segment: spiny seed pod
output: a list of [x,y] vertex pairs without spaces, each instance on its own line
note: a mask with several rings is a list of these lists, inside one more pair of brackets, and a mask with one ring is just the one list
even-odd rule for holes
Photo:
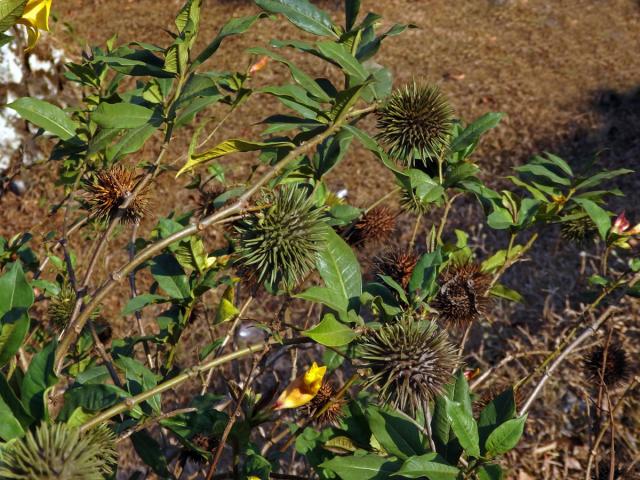
[[431,205],[423,202],[421,200],[417,195],[414,190],[402,188],[400,195],[400,205],[402,209],[406,212],[412,213],[418,215],[424,215],[431,209]]
[[416,157],[421,158],[423,163],[430,159],[437,158],[447,143],[453,124],[453,112],[446,99],[436,85],[422,85],[414,82],[394,92],[385,106],[380,109],[377,115],[378,139],[388,147],[390,156],[399,160],[407,166],[413,165]]
[[343,397],[335,399],[335,390],[331,384],[325,381],[321,386],[318,392],[311,402],[302,407],[302,411],[307,417],[311,417],[328,405],[327,409],[318,416],[314,421],[315,425],[320,427],[332,425],[335,426],[339,425],[340,420],[343,416],[343,408],[347,402]]
[[623,347],[616,343],[611,342],[606,352],[606,360],[604,366],[605,354],[605,346],[597,346],[588,354],[584,360],[585,373],[596,385],[600,383],[601,373],[605,384],[608,388],[613,388],[623,383],[628,379],[630,373],[630,369],[626,353]]
[[360,357],[364,362],[364,367],[371,369],[371,374],[365,381],[365,387],[377,386],[379,390],[379,397],[382,403],[394,406],[408,413],[413,414],[428,401],[443,391],[442,387],[451,380],[452,372],[458,363],[458,354],[448,340],[446,332],[440,329],[435,322],[414,320],[408,316],[395,323],[386,324],[376,330],[370,329],[363,334],[359,342]]
[[418,257],[410,251],[397,249],[388,251],[380,257],[375,259],[375,266],[376,272],[380,275],[391,277],[394,281],[406,289],[408,285],[418,260]]
[[201,452],[213,453],[217,448],[219,444],[219,440],[213,436],[208,436],[202,433],[198,433],[189,440],[197,448],[195,449],[188,447],[183,450],[181,456],[184,461],[190,460],[199,465],[203,465],[207,461],[207,457]]
[[205,187],[199,191],[196,208],[194,212],[195,218],[201,219],[210,215],[215,212],[216,208],[214,202],[218,197],[224,193],[224,189],[221,187]]
[[[73,288],[70,284],[65,282],[61,285],[60,292],[55,296],[51,298],[47,309],[48,317],[53,326],[60,328],[66,325],[70,318],[75,307],[76,299],[76,294]],[[91,312],[91,318],[94,319],[98,317],[99,313],[98,311]]]
[[389,207],[383,206],[378,206],[363,214],[355,224],[352,231],[349,235],[349,242],[353,245],[359,245],[365,243],[381,243],[388,239],[394,232],[396,225],[396,216]]
[[71,480],[101,480],[112,473],[112,468],[117,458],[114,433],[107,426],[101,426],[83,434],[78,430],[62,423],[53,424],[43,423],[33,432],[28,432],[26,436],[5,448],[0,456],[0,478],[5,478],[23,480],[44,479]]
[[48,316],[51,323],[56,327],[62,327],[66,325],[72,315],[76,301],[76,294],[73,288],[67,283],[65,283],[61,286],[59,294],[51,298],[47,310]]
[[281,283],[288,289],[295,287],[314,267],[317,254],[325,237],[326,224],[324,218],[324,210],[315,206],[312,199],[304,188],[299,188],[294,185],[286,185],[265,196],[259,205],[265,208],[249,214],[235,224],[235,229],[238,235],[237,244],[237,264],[242,270],[254,272],[258,282],[266,281],[275,288]]
[[441,277],[439,291],[431,305],[438,313],[439,317],[445,325],[455,328],[463,328],[485,315],[487,311],[490,301],[486,295],[491,283],[491,276],[481,271],[480,265],[469,262],[462,264],[456,264],[448,268]]
[[594,239],[598,231],[596,226],[592,219],[587,215],[563,222],[561,226],[561,234],[564,239],[574,242],[579,245],[583,245]]
[[[135,188],[137,181],[135,173],[120,165],[116,165],[110,169],[97,172],[93,181],[85,185],[85,198],[89,205],[91,214],[97,219],[112,219],[117,215],[123,202],[129,197]],[[137,224],[148,213],[149,195],[149,184],[136,195],[126,209],[121,212],[120,222],[124,223]]]

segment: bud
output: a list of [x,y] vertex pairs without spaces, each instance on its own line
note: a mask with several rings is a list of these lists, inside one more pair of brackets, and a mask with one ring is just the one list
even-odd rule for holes
[[312,400],[316,396],[322,385],[322,381],[326,372],[327,366],[319,367],[315,361],[308,371],[293,381],[282,393],[277,400],[275,406],[276,410],[296,408],[306,404]]
[[269,59],[267,56],[263,56],[255,63],[251,66],[249,70],[249,74],[252,75],[256,73],[265,68],[268,63]]

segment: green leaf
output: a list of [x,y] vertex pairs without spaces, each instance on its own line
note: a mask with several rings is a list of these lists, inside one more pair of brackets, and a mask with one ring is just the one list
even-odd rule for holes
[[491,288],[490,294],[496,297],[502,298],[518,303],[523,303],[524,300],[521,294],[515,290],[509,288],[502,284],[498,283]]
[[144,430],[134,433],[131,438],[134,448],[139,457],[157,474],[162,478],[173,478],[169,471],[166,459],[159,444]]
[[18,99],[7,106],[15,111],[25,119],[37,126],[57,136],[63,140],[68,140],[75,136],[78,125],[60,108],[45,101],[29,97],[24,97]]
[[31,417],[22,404],[11,386],[7,381],[3,374],[0,373],[0,400],[6,404],[15,418],[19,421],[20,425],[24,428],[28,428],[33,423],[34,419]]
[[3,32],[15,25],[18,19],[22,16],[27,0],[4,0],[0,2],[0,32]]
[[188,279],[184,271],[175,258],[169,254],[163,254],[154,258],[151,268],[151,272],[154,278],[162,289],[171,297],[177,299],[185,299],[191,297],[191,292]]
[[261,14],[237,18],[232,19],[223,26],[216,37],[208,44],[192,63],[191,70],[195,70],[200,65],[213,55],[218,49],[225,38],[229,36],[241,34],[248,30],[257,20],[266,17],[264,13]]
[[256,0],[256,4],[260,7],[269,12],[282,14],[292,23],[304,31],[320,36],[331,36],[337,38],[336,27],[326,13],[313,5],[307,0]]
[[462,404],[446,399],[446,412],[450,422],[453,431],[467,454],[472,457],[479,458],[480,454],[478,427],[473,417]]
[[144,308],[146,306],[151,304],[162,303],[168,301],[169,299],[161,295],[153,294],[143,294],[132,298],[128,301],[121,313],[124,316],[129,315]]
[[357,83],[362,83],[368,78],[369,74],[361,64],[344,45],[330,41],[322,41],[317,43],[317,46],[322,55],[330,59],[342,67],[347,74],[355,79]]
[[326,346],[335,347],[347,345],[355,339],[357,335],[354,331],[338,321],[333,314],[328,313],[324,315],[323,319],[319,324],[312,328],[303,332],[303,334],[309,337],[318,343]]
[[480,480],[503,480],[503,474],[502,470],[500,466],[495,464],[488,464],[480,467],[477,472],[478,478]]
[[21,391],[21,396],[22,402],[32,417],[45,420],[48,416],[45,400],[45,393],[49,388],[57,383],[57,378],[54,372],[54,360],[55,350],[57,342],[51,342],[41,351],[36,354],[32,359],[28,369],[22,382]]
[[416,426],[411,422],[397,413],[380,409],[376,407],[369,407],[366,411],[368,422],[372,432],[382,447],[389,453],[403,459],[426,453],[425,443],[425,439]]
[[480,136],[485,132],[497,126],[504,114],[491,112],[482,116],[469,125],[454,139],[450,145],[450,152],[457,152],[463,150],[479,140]]
[[[133,396],[149,390],[157,385],[158,377],[144,365],[135,359],[124,356],[120,356],[114,363],[125,372],[125,376],[127,380],[127,390]],[[152,409],[157,413],[161,412],[161,407],[160,394],[156,394],[147,400]]]
[[348,307],[348,302],[346,298],[344,298],[342,294],[334,289],[318,286],[313,286],[299,294],[293,296],[313,302],[321,303],[327,306],[337,312],[347,311]]
[[509,388],[495,397],[484,407],[480,413],[478,423],[480,439],[483,446],[486,442],[486,440],[492,431],[499,425],[513,418],[515,414],[516,407],[513,389]]
[[335,99],[335,104],[329,114],[330,118],[336,123],[342,121],[348,113],[351,108],[358,100],[363,89],[367,86],[367,82],[365,82],[356,86],[340,92]]
[[351,30],[355,23],[360,9],[361,0],[345,0],[346,22],[346,29],[347,31]]
[[634,173],[634,171],[629,169],[622,168],[608,171],[603,171],[596,174],[584,180],[576,185],[576,190],[582,190],[599,185],[601,183],[606,180],[609,180],[618,176],[627,174]]
[[286,65],[290,71],[293,79],[313,97],[317,98],[320,102],[329,102],[331,99],[318,83],[311,77],[287,59],[269,50],[262,48],[252,48],[247,51],[253,54],[267,56],[277,61]]
[[92,112],[91,119],[96,123],[104,128],[114,128],[129,129],[141,127],[148,124],[159,125],[160,118],[157,111],[140,105],[129,103],[105,103],[103,102]]
[[384,480],[397,471],[400,466],[400,462],[390,460],[386,458],[371,454],[361,456],[353,456],[335,457],[328,461],[323,462],[320,467],[327,469],[335,473],[344,480]]
[[265,142],[255,142],[239,139],[231,139],[221,143],[204,153],[192,155],[175,176],[179,176],[185,172],[193,169],[198,165],[229,154],[239,152],[245,152],[262,150],[270,148],[292,148],[296,146],[290,142],[283,141]]
[[611,227],[611,219],[608,213],[594,202],[584,198],[574,198],[574,202],[575,202],[582,206],[589,216],[594,222],[602,239],[605,239]]
[[443,262],[441,248],[438,246],[434,252],[424,254],[420,259],[414,268],[409,284],[409,291],[424,299],[436,286],[436,281],[438,268]]
[[319,253],[317,260],[317,268],[327,287],[334,292],[348,304],[352,298],[359,298],[362,292],[362,278],[359,264],[353,251],[347,243],[332,229],[328,228],[325,237],[324,247]]
[[16,262],[0,278],[0,367],[7,363],[18,351],[29,329],[29,317],[27,312],[34,300],[33,290],[27,281],[20,264]]
[[131,129],[122,136],[115,145],[109,146],[106,151],[107,160],[114,161],[125,155],[138,151],[153,134],[157,130],[158,126],[147,123],[139,127]]
[[458,468],[449,465],[441,456],[433,452],[422,455],[410,457],[404,463],[399,471],[391,476],[402,476],[406,478],[415,478],[426,477],[430,480],[456,480],[460,472]]
[[0,398],[0,418],[2,419],[0,422],[0,439],[7,441],[21,437],[26,433],[20,423],[14,415],[10,407],[5,402],[1,396]]
[[489,436],[486,441],[485,446],[488,455],[493,456],[502,454],[507,452],[514,448],[518,443],[523,433],[527,415],[504,422],[495,429]]

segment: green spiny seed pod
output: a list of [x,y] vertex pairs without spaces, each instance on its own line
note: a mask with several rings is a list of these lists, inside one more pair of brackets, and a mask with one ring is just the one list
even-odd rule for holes
[[440,329],[433,321],[415,320],[406,315],[396,323],[386,324],[376,330],[370,329],[363,334],[359,342],[360,358],[365,362],[363,367],[371,369],[371,374],[364,383],[366,387],[377,386],[379,390],[379,397],[382,403],[394,406],[408,413],[413,414],[428,401],[443,391],[443,386],[449,382],[453,371],[458,363],[458,355],[448,339],[446,332]]
[[116,463],[115,435],[108,427],[102,426],[83,434],[78,430],[63,423],[52,424],[43,423],[33,432],[28,432],[26,436],[8,445],[0,456],[0,478],[24,480],[43,479],[70,480],[100,480],[112,473],[112,466]]
[[74,309],[76,301],[76,294],[73,288],[66,282],[61,286],[59,294],[51,298],[47,310],[49,319],[54,326],[59,327],[63,327],[69,321]]
[[447,143],[453,124],[453,112],[448,102],[436,85],[422,85],[414,82],[395,91],[386,104],[379,110],[377,115],[378,139],[388,147],[391,156],[410,166],[414,164],[416,157],[421,158],[423,163],[430,159],[437,158]]
[[586,215],[562,222],[561,227],[561,234],[564,239],[572,241],[581,246],[594,239],[598,231],[595,223],[591,218],[591,217],[585,214]]
[[400,195],[400,205],[402,209],[406,212],[412,213],[418,215],[425,215],[431,208],[432,204],[428,204],[423,202],[416,193],[413,189],[402,188]]
[[235,224],[235,229],[238,235],[237,242],[237,264],[258,282],[267,281],[273,288],[281,284],[288,289],[295,287],[314,267],[317,254],[325,237],[325,229],[324,210],[315,205],[307,190],[293,185],[285,185],[265,196],[258,205],[265,208],[247,215]]

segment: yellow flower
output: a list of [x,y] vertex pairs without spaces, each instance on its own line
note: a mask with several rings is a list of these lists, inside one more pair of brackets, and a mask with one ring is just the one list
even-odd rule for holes
[[49,31],[49,26],[48,21],[52,0],[28,0],[23,13],[20,19],[18,19],[17,23],[26,26],[28,35],[27,51],[32,49],[35,45],[40,35],[40,30]]
[[294,380],[282,393],[277,400],[275,406],[276,410],[292,408],[297,408],[311,401],[317,394],[322,384],[322,381],[326,371],[326,366],[319,367],[315,361],[308,371],[303,375]]
[[260,477],[254,476],[249,476],[247,480],[261,480]]

